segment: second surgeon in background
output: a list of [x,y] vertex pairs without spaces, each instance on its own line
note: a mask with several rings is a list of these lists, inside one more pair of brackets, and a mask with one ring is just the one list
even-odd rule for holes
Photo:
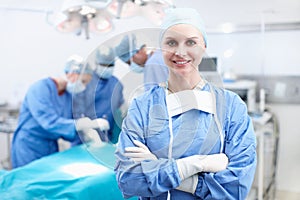
[[[74,118],[78,118],[87,117],[93,120],[96,119],[101,119],[99,125],[99,129],[97,130],[102,141],[116,143],[118,138],[120,122],[117,120],[121,120],[120,108],[124,102],[123,93],[123,86],[120,82],[116,77],[112,75],[115,67],[115,54],[113,49],[104,45],[97,48],[95,52],[95,60],[90,60],[87,62],[93,62],[87,65],[92,64],[96,66],[92,76],[92,80],[87,86],[86,90],[82,93],[73,96],[73,112]],[[77,137],[75,141],[71,144],[74,145],[81,144],[83,139],[84,138]],[[105,121],[109,123],[109,127],[107,128]]]
[[157,85],[162,82],[165,82],[168,78],[168,68],[165,64],[163,59],[162,52],[161,50],[155,50],[147,60],[144,67],[144,83],[145,91],[156,85]]
[[[83,69],[83,60],[80,56],[74,55],[68,59],[65,68],[66,78],[58,77],[51,77],[39,80],[30,87],[23,101],[19,116],[18,125],[14,134],[11,150],[12,160],[12,167],[15,168],[25,165],[35,160],[56,152],[58,152],[58,139],[61,138],[68,141],[73,141],[77,135],[75,123],[72,117],[72,94],[79,93],[85,90],[86,85],[91,79],[92,70],[88,68],[85,68],[80,77],[81,70]],[[79,130],[81,126],[77,126],[77,130]],[[90,124],[86,123],[84,124],[87,126]]]
[[207,46],[207,38],[202,20],[197,11],[190,8],[176,8],[168,10],[162,24],[161,43],[164,61],[169,69],[169,76],[166,82],[152,88],[144,94],[134,99],[124,120],[116,153],[117,161],[115,169],[118,183],[124,197],[138,196],[142,199],[235,199],[245,200],[249,191],[254,177],[256,165],[256,140],[251,120],[247,113],[247,108],[245,104],[237,94],[214,86],[202,78],[198,71],[198,66],[201,61]]
[[144,65],[147,61],[148,57],[146,50],[146,44],[142,45],[138,50],[137,47],[136,42],[136,38],[135,34],[131,34],[129,35],[125,35],[122,39],[120,43],[115,47],[116,56],[118,56],[123,62],[128,64],[131,71],[138,73],[142,73],[144,70]]

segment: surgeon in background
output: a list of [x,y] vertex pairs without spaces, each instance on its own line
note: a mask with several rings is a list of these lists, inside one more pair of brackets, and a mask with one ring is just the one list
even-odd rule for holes
[[58,152],[58,139],[61,138],[68,141],[73,141],[77,134],[76,130],[81,130],[92,127],[97,128],[97,123],[92,124],[91,120],[85,119],[76,125],[74,120],[72,118],[72,95],[84,91],[86,86],[90,81],[92,77],[92,70],[89,68],[83,68],[83,59],[77,55],[72,55],[67,61],[65,65],[65,77],[50,77],[39,80],[30,87],[24,99],[21,107],[18,121],[18,125],[14,133],[11,150],[11,160],[13,168],[20,167],[38,159],[56,152]]
[[131,71],[138,73],[142,73],[144,69],[144,66],[148,58],[148,56],[146,50],[146,44],[142,45],[138,50],[136,43],[136,37],[133,33],[129,35],[125,35],[122,39],[120,43],[115,47],[116,56],[120,58],[122,61],[128,64]]
[[143,77],[144,81],[145,89],[146,90],[150,89],[153,85],[157,85],[162,82],[167,80],[168,74],[168,69],[163,60],[162,54],[161,50],[158,49],[147,54],[146,48],[145,44],[140,47],[140,49],[137,49],[136,41],[136,37],[134,34],[130,34],[124,36],[119,44],[115,48],[117,56],[124,62],[130,66],[130,70],[137,73],[143,73]]
[[168,68],[164,62],[163,58],[162,51],[158,49],[151,54],[145,63],[144,70],[144,83],[145,91],[156,85],[157,85],[162,82],[164,82],[168,79],[168,75],[169,73]]
[[123,122],[116,153],[116,160],[115,171],[119,187],[125,198],[137,196],[141,199],[181,199],[220,199],[233,200],[237,199],[244,200],[250,190],[254,177],[256,165],[256,140],[252,123],[247,111],[247,106],[238,95],[225,89],[219,88],[208,82],[199,74],[198,68],[207,47],[207,38],[203,22],[198,12],[191,8],[174,8],[167,11],[161,27],[162,31],[160,37],[164,61],[168,67],[169,73],[167,81],[153,87],[142,95],[134,99]]
[[[123,86],[119,80],[113,75],[115,64],[115,53],[113,48],[102,45],[96,49],[95,54],[95,60],[88,60],[89,64],[87,65],[96,65],[95,69],[93,73],[91,82],[87,86],[85,91],[73,97],[73,112],[74,118],[78,118],[87,117],[93,120],[98,119],[100,129],[97,130],[102,141],[116,143],[118,139],[118,137],[120,130],[121,118],[120,109],[124,102],[123,93]],[[72,143],[72,145],[76,145],[82,143],[83,138],[77,137]],[[110,125],[107,128],[107,122]]]

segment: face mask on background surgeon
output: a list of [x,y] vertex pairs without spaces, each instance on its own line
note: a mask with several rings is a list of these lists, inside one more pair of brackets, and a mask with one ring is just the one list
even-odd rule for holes
[[75,81],[74,83],[70,82],[67,83],[67,87],[66,88],[67,91],[72,94],[76,94],[82,92],[86,89],[86,86],[79,80]]
[[96,73],[99,77],[103,79],[107,79],[111,77],[113,73],[114,68],[113,66],[109,67],[103,66],[98,64],[96,68]]
[[144,67],[142,67],[134,62],[132,61],[130,65],[130,70],[137,73],[142,73],[144,69]]

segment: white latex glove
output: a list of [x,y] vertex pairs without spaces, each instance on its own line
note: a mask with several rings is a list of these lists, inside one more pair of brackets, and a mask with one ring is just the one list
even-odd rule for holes
[[194,175],[193,175],[183,180],[181,183],[176,189],[179,190],[193,194],[195,193],[198,182],[198,175],[196,174]]
[[86,117],[81,118],[77,119],[76,120],[76,127],[77,131],[89,130],[89,129],[93,128],[93,124],[90,118]]
[[225,170],[228,164],[228,158],[225,154],[221,153],[222,154],[202,155],[195,155],[176,160],[177,165],[180,176],[182,180],[183,180],[199,172],[213,172],[213,173]]
[[138,147],[127,147],[126,146],[124,155],[132,160],[136,162],[140,162],[144,160],[157,160],[157,157],[153,154],[150,151],[147,146],[144,145],[144,144],[137,140],[133,140],[133,143]]
[[95,129],[100,129],[100,131],[107,131],[111,128],[110,127],[108,120],[107,120],[103,118],[96,118],[98,119],[94,119],[92,122],[94,126]]
[[92,129],[99,129],[101,131],[106,131],[110,129],[110,127],[109,123],[106,119],[100,118],[99,118],[92,120],[91,119],[87,117],[83,117],[76,120],[76,129],[79,131],[87,130]]
[[99,136],[97,131],[93,129],[85,129],[83,132],[82,130],[84,139],[85,142],[89,142],[94,145],[99,146],[103,144],[102,140],[100,138],[100,136]]

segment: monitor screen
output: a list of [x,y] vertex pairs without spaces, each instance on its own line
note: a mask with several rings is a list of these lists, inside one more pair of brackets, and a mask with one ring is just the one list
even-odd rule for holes
[[203,57],[201,62],[198,67],[198,70],[201,71],[217,71],[217,57]]

